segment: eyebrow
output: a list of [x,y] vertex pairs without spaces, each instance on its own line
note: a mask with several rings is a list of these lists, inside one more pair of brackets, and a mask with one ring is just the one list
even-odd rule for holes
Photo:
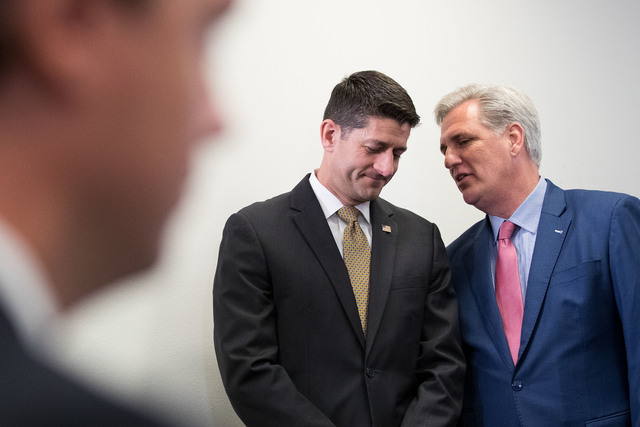
[[[393,145],[384,141],[379,140],[375,139],[371,139],[370,142],[380,147],[389,148],[393,147]],[[401,147],[397,147],[393,148],[394,153],[395,152],[399,151],[403,153],[407,151],[407,146],[403,146]]]
[[[463,139],[473,139],[476,137],[475,136],[467,132],[463,131],[458,131],[452,135],[445,138],[445,140],[456,142],[458,142]],[[447,147],[446,143],[441,143],[440,146],[440,152],[444,154],[444,152]]]
[[449,139],[457,141],[461,139],[470,139],[474,137],[473,135],[464,131],[460,131],[460,132],[454,134],[447,139]]

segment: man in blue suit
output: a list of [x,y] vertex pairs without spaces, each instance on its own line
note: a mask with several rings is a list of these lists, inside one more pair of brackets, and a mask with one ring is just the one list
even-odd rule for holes
[[[441,128],[440,148],[445,158],[445,163],[465,201],[487,214],[486,218],[471,227],[448,247],[452,270],[452,280],[458,297],[464,349],[468,364],[461,424],[467,426],[640,426],[640,322],[633,309],[640,306],[640,199],[624,194],[581,190],[563,190],[539,176],[540,152],[539,120],[534,105],[526,95],[510,88],[469,85],[445,96],[434,109],[436,121]],[[509,240],[515,249],[513,267],[517,291],[508,300],[502,297],[505,267],[498,260],[505,254],[497,241],[500,227],[508,220],[516,226]]]

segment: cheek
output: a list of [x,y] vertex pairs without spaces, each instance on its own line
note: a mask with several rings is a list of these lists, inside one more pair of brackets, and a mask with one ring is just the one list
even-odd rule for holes
[[188,124],[189,112],[189,91],[180,81],[166,76],[148,75],[148,78],[132,82],[130,99],[126,100],[118,114],[110,124],[109,138],[104,141],[102,161],[104,169],[111,170],[112,180],[109,186],[114,195],[121,191],[121,208],[130,212],[132,224],[137,222],[137,218],[146,216],[152,224],[162,220],[178,200],[188,169],[190,148]]
[[142,75],[135,89],[139,101],[132,106],[130,128],[133,136],[132,143],[138,145],[140,149],[139,157],[141,162],[149,167],[160,178],[164,176],[175,179],[183,175],[194,135],[192,129],[196,107],[198,83],[196,66],[190,63],[185,53],[161,57],[147,75]]
[[487,153],[481,152],[477,152],[473,153],[469,153],[463,158],[466,163],[472,170],[474,174],[480,175],[486,178],[487,176],[492,174],[498,165],[494,157]]
[[169,71],[159,76],[157,74],[151,75],[149,80],[154,80],[141,93],[141,100],[147,100],[139,106],[141,131],[148,133],[150,139],[160,143],[164,141],[185,141],[188,137],[189,119],[193,109],[191,103],[195,90],[185,70],[173,70],[169,67]]
[[150,38],[148,48],[140,62],[140,67],[138,75],[133,77],[131,90],[138,94],[139,102],[139,110],[143,118],[141,124],[159,140],[165,135],[165,139],[184,140],[188,134],[189,119],[194,113],[195,96],[199,88],[199,56],[193,41],[187,35],[189,31],[180,32],[176,30],[171,30],[165,35],[161,34]]

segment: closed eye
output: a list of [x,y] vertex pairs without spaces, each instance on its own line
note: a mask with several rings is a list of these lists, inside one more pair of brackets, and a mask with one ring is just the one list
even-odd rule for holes
[[366,146],[365,147],[367,153],[372,154],[377,154],[383,151],[383,149],[381,148],[377,148]]

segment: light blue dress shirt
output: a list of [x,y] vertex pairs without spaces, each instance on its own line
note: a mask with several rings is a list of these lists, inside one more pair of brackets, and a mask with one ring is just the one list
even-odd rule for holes
[[495,287],[495,266],[497,258],[497,239],[500,227],[505,220],[513,222],[517,227],[512,236],[511,240],[515,247],[517,252],[520,281],[523,298],[523,302],[525,302],[530,267],[536,240],[538,226],[547,186],[546,180],[542,177],[540,177],[538,184],[526,199],[517,209],[509,219],[500,218],[500,217],[489,215],[493,233],[493,240],[489,242],[491,260],[493,283]]

